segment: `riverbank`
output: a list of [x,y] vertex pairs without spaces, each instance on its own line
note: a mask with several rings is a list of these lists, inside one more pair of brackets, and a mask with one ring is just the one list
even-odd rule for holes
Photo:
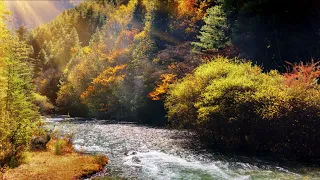
[[85,155],[80,153],[74,152],[70,152],[60,155],[55,155],[55,151],[50,147],[47,151],[43,151],[29,152],[26,153],[26,163],[21,165],[16,168],[7,170],[3,175],[3,179],[10,180],[22,180],[33,179],[50,180],[54,179],[57,180],[74,179],[78,179],[92,175],[103,170],[104,166],[108,163],[108,159],[104,156]]

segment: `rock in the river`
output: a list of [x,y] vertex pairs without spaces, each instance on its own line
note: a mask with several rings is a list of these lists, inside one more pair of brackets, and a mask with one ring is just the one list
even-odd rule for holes
[[134,156],[132,158],[133,162],[138,163],[142,162],[141,161],[138,157]]
[[138,153],[134,151],[126,151],[125,154],[126,156],[135,155]]

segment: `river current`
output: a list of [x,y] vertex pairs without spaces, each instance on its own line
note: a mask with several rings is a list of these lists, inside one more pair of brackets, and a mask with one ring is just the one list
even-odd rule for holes
[[108,176],[121,177],[127,179],[156,180],[231,180],[282,179],[320,179],[320,173],[319,168],[314,167],[298,165],[294,163],[286,164],[265,161],[254,158],[239,156],[222,155],[214,152],[209,152],[205,149],[200,147],[198,143],[190,140],[193,134],[186,131],[173,130],[162,128],[156,128],[139,125],[131,123],[117,123],[112,121],[100,120],[70,119],[66,120],[61,118],[45,118],[50,128],[57,130],[61,133],[70,133],[74,134],[73,139],[74,146],[76,150],[88,153],[105,154],[109,159],[109,163],[106,168],[105,172],[99,174],[99,176]]

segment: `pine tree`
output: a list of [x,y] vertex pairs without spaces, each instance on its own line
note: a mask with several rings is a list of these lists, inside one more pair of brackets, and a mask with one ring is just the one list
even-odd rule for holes
[[33,103],[33,86],[31,82],[31,77],[32,67],[29,61],[30,48],[24,43],[26,42],[19,41],[19,36],[13,38],[10,33],[5,24],[3,4],[0,1],[0,71],[0,167],[6,164],[11,166],[15,166],[19,164],[22,157],[22,152],[27,149],[33,132],[34,125],[40,121],[40,117],[37,108]]
[[45,66],[45,64],[47,64],[49,60],[49,59],[45,50],[43,49],[42,48],[38,55],[35,62],[34,67],[34,73],[35,77],[37,77],[42,73]]
[[215,6],[207,10],[207,15],[204,19],[205,24],[201,29],[200,34],[202,34],[198,36],[200,42],[194,42],[193,45],[203,50],[221,49],[230,44],[230,40],[228,35],[229,31],[226,15],[223,10],[221,6]]
[[27,60],[28,54],[28,47],[23,43],[14,38],[10,43],[10,48],[5,64],[4,73],[6,86],[6,90],[4,99],[5,101],[5,109],[9,124],[10,124],[9,132],[10,132],[8,137],[11,145],[10,159],[9,164],[13,166],[17,165],[18,162],[21,157],[21,151],[27,149],[29,143],[31,139],[32,134],[35,123],[38,123],[40,118],[38,113],[38,109],[33,103],[34,98],[33,93],[32,74],[32,68]]

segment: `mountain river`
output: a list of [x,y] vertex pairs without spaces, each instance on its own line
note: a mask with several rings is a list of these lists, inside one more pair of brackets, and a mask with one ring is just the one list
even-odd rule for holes
[[110,159],[105,171],[95,176],[106,176],[121,177],[125,179],[158,180],[225,180],[233,179],[231,180],[286,179],[320,179],[320,168],[302,165],[299,165],[293,162],[289,163],[283,163],[271,162],[254,158],[239,156],[224,155],[208,151],[200,147],[198,143],[191,141],[193,134],[186,131],[182,131],[151,127],[139,125],[132,123],[117,123],[112,121],[64,118],[46,118],[49,128],[57,130],[61,133],[74,133],[73,142],[76,150],[91,154],[105,154]]

